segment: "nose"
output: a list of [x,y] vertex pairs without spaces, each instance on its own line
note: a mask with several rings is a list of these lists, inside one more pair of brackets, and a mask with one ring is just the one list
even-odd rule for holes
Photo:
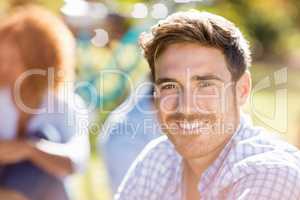
[[196,108],[195,106],[196,106],[193,98],[193,94],[191,89],[186,89],[180,93],[178,101],[178,106],[177,108],[179,113],[182,113],[188,115],[194,113]]
[[180,113],[187,115],[197,114],[201,113],[204,114],[211,113],[214,109],[215,111],[215,105],[216,107],[214,100],[205,96],[200,95],[195,91],[191,89],[184,89],[186,90],[182,91],[178,99],[177,107],[177,111]]

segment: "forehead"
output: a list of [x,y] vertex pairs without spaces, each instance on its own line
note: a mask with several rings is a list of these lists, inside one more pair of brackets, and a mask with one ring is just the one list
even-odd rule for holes
[[166,78],[176,79],[181,82],[191,78],[196,75],[198,76],[215,75],[225,80],[231,80],[231,75],[227,67],[227,63],[224,55],[221,50],[211,47],[206,47],[199,44],[187,43],[176,43],[178,44],[173,44],[167,47],[165,51],[160,55],[156,61],[155,66],[155,79]]

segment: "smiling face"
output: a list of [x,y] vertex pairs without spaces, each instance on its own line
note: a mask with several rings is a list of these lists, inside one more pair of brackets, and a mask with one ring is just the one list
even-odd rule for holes
[[198,44],[186,43],[177,43],[169,46],[166,49],[158,58],[155,63],[155,82],[156,86],[155,99],[156,104],[162,129],[174,145],[177,151],[185,158],[195,158],[200,156],[204,156],[217,149],[224,146],[236,129],[239,122],[239,109],[241,105],[245,103],[250,89],[250,78],[246,72],[238,82],[232,82],[232,77],[227,67],[227,63],[222,51],[216,48],[202,46]]

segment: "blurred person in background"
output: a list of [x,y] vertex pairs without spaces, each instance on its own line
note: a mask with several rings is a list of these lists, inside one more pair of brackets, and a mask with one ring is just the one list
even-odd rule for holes
[[[125,101],[110,113],[105,122],[98,138],[98,151],[100,155],[103,155],[104,162],[107,170],[112,193],[116,192],[119,185],[124,177],[130,166],[141,151],[145,147],[147,143],[159,136],[161,132],[156,119],[153,102],[153,86],[150,80],[150,73],[148,76],[141,78],[143,79]],[[103,23],[103,28],[108,32],[110,39],[106,47],[113,50],[117,45],[113,42],[122,42],[128,30],[128,19],[116,13],[108,14]],[[124,67],[120,61],[118,68],[119,67]]]
[[153,99],[153,87],[148,77],[146,78],[126,100],[110,114],[103,127],[98,141],[99,153],[103,155],[107,168],[112,191],[114,193],[116,192],[118,187],[123,179],[130,166],[147,143],[161,135],[161,131],[157,122]]
[[61,20],[43,8],[35,6],[26,6],[15,9],[11,14],[1,21],[0,28],[0,159],[0,199],[63,200],[69,199],[64,183],[67,177],[75,172],[83,170],[89,155],[89,145],[87,128],[88,124],[87,111],[83,102],[73,91],[75,56],[75,41],[71,33]]

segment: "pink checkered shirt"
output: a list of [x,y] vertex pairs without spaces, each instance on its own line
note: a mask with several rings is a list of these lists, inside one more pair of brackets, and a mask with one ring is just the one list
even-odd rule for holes
[[[268,133],[262,128],[254,127],[248,118],[243,116],[239,127],[213,164],[204,172],[198,186],[198,190],[201,195],[201,199],[208,200],[300,200],[300,153],[297,148],[277,138],[272,134]],[[182,188],[182,159],[165,135],[149,143],[132,165],[115,196],[115,200],[181,200],[183,195]]]

